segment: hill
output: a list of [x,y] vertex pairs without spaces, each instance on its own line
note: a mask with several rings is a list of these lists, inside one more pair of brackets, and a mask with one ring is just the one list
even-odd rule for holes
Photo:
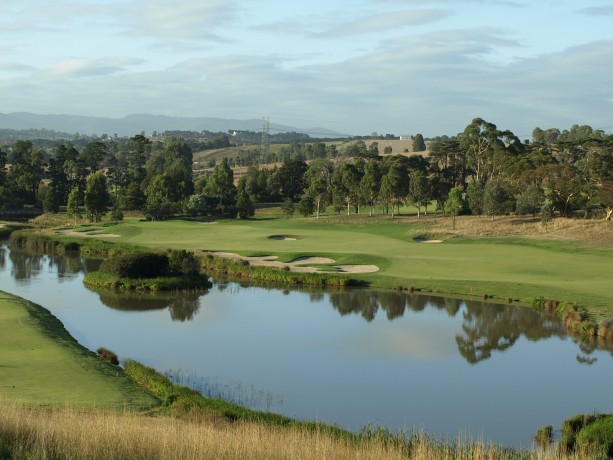
[[[262,125],[262,119],[250,119],[246,120],[205,117],[192,118],[145,114],[136,114],[128,115],[122,118],[111,118],[56,114],[43,115],[24,112],[16,112],[7,114],[0,113],[0,129],[26,130],[31,129],[42,129],[58,131],[73,134],[77,133],[89,135],[107,135],[130,136],[143,132],[149,134],[155,131],[160,132],[171,130],[226,132],[230,130],[261,131]],[[343,134],[320,127],[315,127],[306,129],[274,123],[270,123],[270,132],[296,132],[308,134],[314,137],[343,137]]]

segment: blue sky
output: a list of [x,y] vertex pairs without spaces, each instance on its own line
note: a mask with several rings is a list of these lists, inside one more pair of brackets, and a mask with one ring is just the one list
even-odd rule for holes
[[565,129],[578,122],[613,133],[613,1],[435,0],[313,0],[297,3],[278,0],[208,0],[204,1],[132,0],[5,0],[0,3],[0,113],[23,111],[38,113],[103,116],[117,118],[136,113],[245,119],[267,117],[273,122],[304,128],[323,127],[350,134],[389,133],[402,134],[451,135],[459,132],[477,116],[528,139],[534,127]]

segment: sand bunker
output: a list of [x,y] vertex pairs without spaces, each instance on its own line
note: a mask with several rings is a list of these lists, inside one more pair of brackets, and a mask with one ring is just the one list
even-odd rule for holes
[[268,237],[268,238],[273,240],[290,241],[294,241],[297,239],[293,237],[291,237],[280,235],[273,235]]
[[436,240],[421,238],[415,238],[414,241],[420,243],[442,243],[442,240]]
[[370,265],[333,265],[329,267],[313,267],[313,265],[333,264],[335,261],[333,259],[321,257],[299,257],[287,263],[281,262],[277,260],[277,256],[261,256],[253,257],[241,256],[235,253],[221,252],[211,252],[212,255],[219,257],[224,257],[239,260],[244,260],[255,266],[264,266],[281,268],[285,267],[289,267],[290,271],[308,273],[322,272],[331,271],[325,269],[339,270],[339,273],[371,273],[379,270],[378,266]]
[[117,238],[121,236],[116,234],[102,233],[95,233],[95,231],[89,232],[80,232],[72,230],[60,230],[55,232],[55,233],[63,235],[77,236],[82,237],[97,238],[95,237],[102,238],[100,237]]

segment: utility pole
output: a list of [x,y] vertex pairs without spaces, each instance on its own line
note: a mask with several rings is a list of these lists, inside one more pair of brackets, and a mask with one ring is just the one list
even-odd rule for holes
[[266,118],[262,118],[261,140],[260,153],[260,157],[258,163],[261,163],[264,159],[268,151],[269,146],[269,142],[268,138],[270,130],[270,122],[268,117],[264,117]]

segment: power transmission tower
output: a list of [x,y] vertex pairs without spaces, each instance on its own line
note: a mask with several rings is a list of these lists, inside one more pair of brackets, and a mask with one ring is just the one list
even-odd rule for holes
[[262,125],[261,140],[260,153],[259,164],[263,161],[268,151],[269,146],[269,142],[268,138],[270,130],[270,122],[268,117],[262,119]]

